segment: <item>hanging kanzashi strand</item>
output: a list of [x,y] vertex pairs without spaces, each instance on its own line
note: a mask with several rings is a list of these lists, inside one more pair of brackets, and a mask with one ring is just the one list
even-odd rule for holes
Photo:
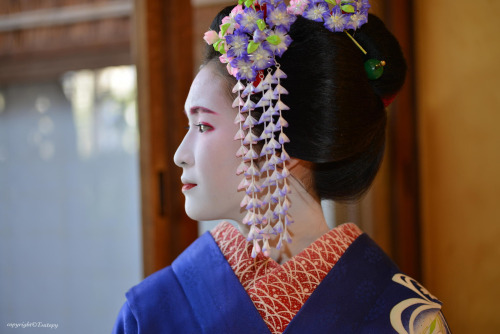
[[[368,20],[368,0],[291,0],[289,7],[281,0],[239,0],[237,6],[221,21],[220,32],[206,31],[204,39],[221,54],[220,61],[226,64],[229,73],[238,80],[232,91],[237,95],[232,107],[239,109],[235,119],[238,129],[234,139],[239,140],[241,145],[236,154],[242,160],[236,172],[244,177],[237,190],[246,192],[240,206],[246,210],[246,214],[242,222],[250,226],[247,240],[253,243],[252,257],[262,252],[268,257],[271,251],[269,241],[277,237],[277,249],[281,248],[285,242],[290,243],[291,238],[287,227],[294,222],[288,212],[291,206],[288,196],[291,191],[288,179],[290,173],[287,167],[287,162],[290,158],[285,149],[285,144],[289,142],[285,129],[288,125],[285,113],[290,109],[282,100],[282,96],[289,94],[283,84],[287,77],[280,67],[279,59],[292,43],[292,38],[288,35],[291,26],[299,15],[311,20],[322,22],[327,29],[333,32],[346,32],[364,52],[361,47],[347,31],[357,29]],[[379,78],[386,62],[369,60],[365,66],[371,78]]]

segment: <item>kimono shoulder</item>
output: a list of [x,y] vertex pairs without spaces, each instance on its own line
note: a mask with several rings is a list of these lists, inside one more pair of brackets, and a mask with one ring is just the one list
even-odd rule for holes
[[[388,257],[367,235],[363,234],[356,239],[307,300],[285,330],[284,334],[299,333],[399,333],[403,334],[422,333],[434,333],[440,329],[442,333],[450,333],[440,311],[441,303],[416,281],[402,273]],[[207,232],[186,249],[171,265],[150,276],[126,293],[127,300],[121,310],[113,330],[114,334],[151,333],[159,334],[166,333],[239,333],[271,333],[264,321],[223,255],[211,234]]]
[[[313,293],[296,316],[291,322],[285,333],[389,333],[400,334],[437,333],[433,329],[442,329],[442,333],[450,333],[441,311],[441,302],[433,296],[415,280],[403,274],[384,252],[364,233],[357,238]],[[312,332],[311,324],[315,324]]]
[[199,333],[201,332],[194,318],[194,314],[176,277],[171,266],[169,266],[149,276],[140,283],[129,290],[126,295],[127,299],[120,311],[118,318],[113,329],[113,333],[133,334],[138,333]]
[[121,309],[113,330],[113,334],[152,333],[159,334],[168,333],[270,333],[245,290],[241,285],[210,233],[208,231],[191,245],[169,266],[151,275],[129,290],[126,295],[127,300]]

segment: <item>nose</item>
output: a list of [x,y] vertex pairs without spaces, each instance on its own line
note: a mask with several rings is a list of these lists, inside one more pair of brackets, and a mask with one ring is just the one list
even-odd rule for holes
[[186,134],[186,135],[181,143],[178,147],[174,155],[174,163],[179,167],[183,168],[187,166],[192,165],[194,162],[193,155],[190,147],[188,138],[188,134]]

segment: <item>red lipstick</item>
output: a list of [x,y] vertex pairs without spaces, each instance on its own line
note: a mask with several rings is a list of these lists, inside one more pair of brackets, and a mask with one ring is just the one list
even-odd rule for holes
[[189,183],[190,184],[184,184],[182,188],[183,193],[185,191],[187,191],[197,186],[197,184],[193,184]]

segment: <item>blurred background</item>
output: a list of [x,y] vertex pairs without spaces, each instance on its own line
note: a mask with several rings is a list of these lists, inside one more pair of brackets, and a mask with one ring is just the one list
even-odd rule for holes
[[[8,327],[7,323],[39,322],[57,324],[59,333],[109,333],[116,314],[124,300],[123,292],[142,278],[138,141],[136,71],[131,55],[130,26],[133,3],[129,1],[10,1],[0,0],[0,334],[21,331]],[[30,328],[36,332],[55,331],[47,328]]]
[[[171,160],[184,132],[183,101],[199,65],[204,45],[202,38],[216,12],[233,1],[199,0],[0,0],[0,333],[16,332],[7,323],[39,322],[57,324],[60,333],[109,333],[124,299],[124,293],[145,276],[169,264],[200,233],[197,224],[185,216],[183,197],[180,193],[180,172]],[[350,205],[326,204],[334,224],[355,221],[385,249],[404,271],[418,279],[444,302],[444,312],[454,333],[498,333],[500,326],[497,303],[500,298],[500,92],[500,50],[498,18],[500,3],[489,0],[439,0],[428,2],[401,0],[371,0],[373,12],[381,16],[400,41],[409,63],[408,81],[389,111],[388,148],[383,167],[371,191],[362,201]],[[37,334],[52,330],[37,328]]]

